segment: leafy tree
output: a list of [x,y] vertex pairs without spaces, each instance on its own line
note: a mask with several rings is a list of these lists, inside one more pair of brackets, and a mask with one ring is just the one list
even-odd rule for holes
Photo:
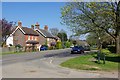
[[98,36],[98,35],[95,34],[97,33],[92,32],[87,36],[86,41],[91,45],[96,45],[96,42],[98,45],[98,39],[99,41],[98,37],[100,37],[101,45],[102,43],[102,48],[106,48],[108,44],[111,45],[109,44],[113,45],[115,41],[114,40],[112,37],[105,33],[100,33],[102,34]]
[[62,17],[62,22],[70,27],[72,31],[78,35],[91,32],[96,32],[97,36],[98,34],[98,37],[101,32],[104,32],[108,34],[115,40],[116,44],[116,53],[120,53],[120,41],[119,43],[120,39],[119,41],[120,29],[120,1],[116,2],[76,2],[68,3],[60,10],[62,10],[61,13],[62,14],[61,19]]
[[87,36],[86,40],[88,43],[89,44],[92,46],[92,45],[96,45],[98,38],[95,33],[91,33]]
[[0,19],[0,46],[2,43],[2,24],[1,26],[2,23]]
[[57,36],[57,35],[59,31],[59,29],[57,28],[51,28],[50,31],[51,34],[55,36]]
[[67,41],[67,34],[64,32],[59,32],[57,36],[61,39],[62,42]]
[[4,19],[0,20],[1,25],[0,23],[0,25],[2,28],[2,45],[5,44],[7,39],[10,35],[12,31],[13,27],[11,26],[13,26],[13,22],[9,22],[5,19]]

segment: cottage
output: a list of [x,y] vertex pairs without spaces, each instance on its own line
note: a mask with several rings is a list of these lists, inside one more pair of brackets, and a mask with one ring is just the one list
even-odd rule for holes
[[24,47],[27,46],[32,46],[34,44],[39,44],[39,38],[38,40],[39,34],[31,28],[23,27],[22,25],[22,21],[21,23],[19,20],[18,25],[12,33],[11,33],[9,38],[7,39],[6,44],[8,45],[12,44],[13,45],[18,45],[19,44]]
[[39,36],[39,40],[40,46],[46,44],[50,47],[51,45],[51,43],[56,43],[56,39],[48,30],[48,26],[46,25],[45,24],[44,29],[40,29],[40,26],[37,22],[35,25],[35,28],[36,26],[35,31],[38,32]]
[[12,44],[13,45],[18,45],[19,44],[24,47],[28,46],[32,46],[33,45],[37,46],[38,49],[41,45],[47,44],[50,48],[51,44],[52,43],[56,43],[56,39],[53,35],[48,32],[48,27],[49,26],[45,25],[44,29],[40,29],[40,27],[39,23],[36,23],[34,27],[34,25],[31,25],[31,28],[25,27],[22,26],[22,21],[21,23],[19,20],[18,25],[12,33],[11,33],[9,38],[7,39],[6,44],[8,45]]

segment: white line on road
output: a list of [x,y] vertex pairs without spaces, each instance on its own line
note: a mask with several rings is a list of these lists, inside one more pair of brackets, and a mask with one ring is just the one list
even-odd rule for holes
[[52,60],[50,60],[50,63],[52,63]]

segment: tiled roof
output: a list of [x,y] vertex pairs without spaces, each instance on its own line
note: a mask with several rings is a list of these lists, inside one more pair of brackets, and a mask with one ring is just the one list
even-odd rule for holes
[[41,29],[38,29],[45,35],[42,35],[48,38],[54,38],[54,36],[49,32],[45,30]]
[[39,36],[39,34],[37,32],[30,28],[24,27],[22,27],[22,30],[26,33],[24,34],[31,35]]

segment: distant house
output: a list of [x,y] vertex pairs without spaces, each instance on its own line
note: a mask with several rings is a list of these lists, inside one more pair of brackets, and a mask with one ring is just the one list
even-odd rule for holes
[[35,25],[35,29],[34,29],[37,33],[38,31],[39,37],[39,41],[40,45],[42,45],[47,44],[50,48],[51,44],[52,43],[56,43],[56,39],[57,40],[48,30],[48,26],[46,25],[45,24],[44,29],[41,29],[39,24],[37,22]]
[[77,40],[77,44],[83,46],[91,46],[84,40]]
[[9,44],[16,45],[20,44],[20,45],[24,47],[26,46],[30,46],[33,45],[29,43],[33,43],[38,44],[39,42],[39,34],[31,28],[23,27],[22,25],[22,21],[21,23],[19,20],[18,25],[12,33],[11,33],[9,38],[7,39],[6,44],[9,45]]

